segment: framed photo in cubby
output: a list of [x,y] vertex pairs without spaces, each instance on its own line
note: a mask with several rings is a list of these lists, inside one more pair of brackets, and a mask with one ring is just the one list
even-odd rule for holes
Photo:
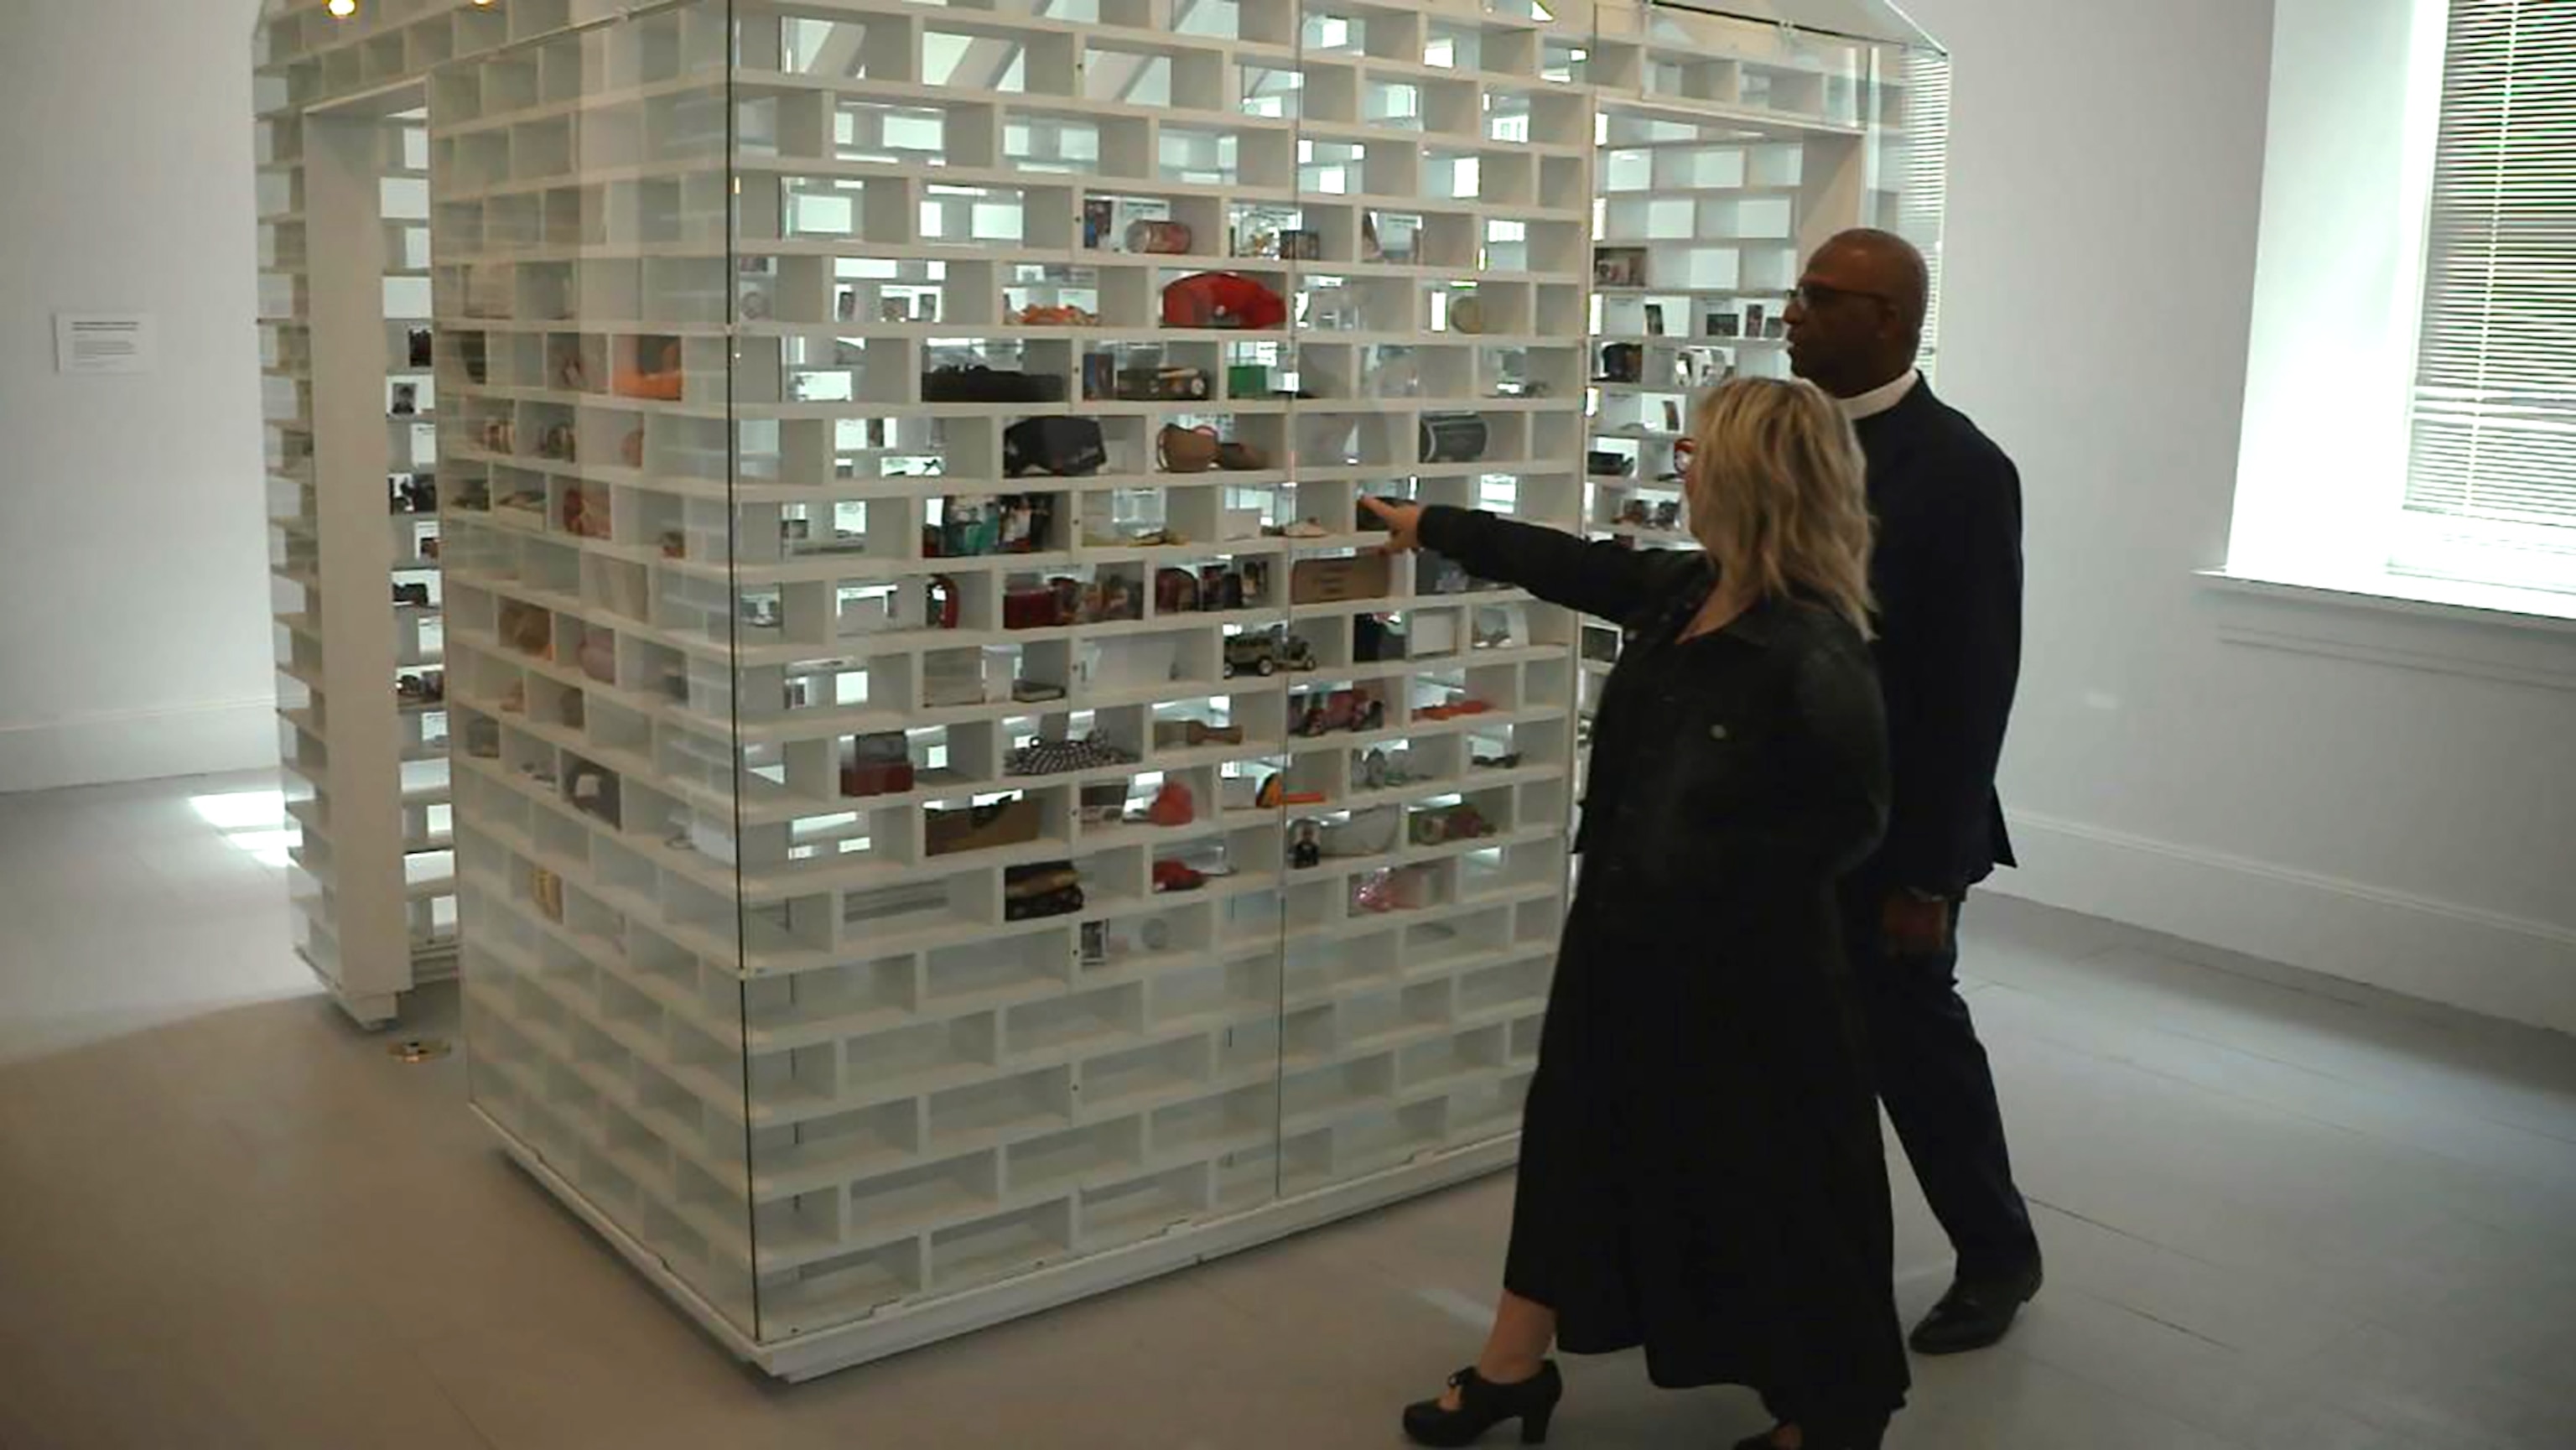
[[1640,287],[1646,285],[1649,249],[1633,246],[1601,246],[1594,250],[1594,285],[1598,287]]
[[1647,304],[1643,310],[1644,330],[1646,335],[1656,337],[1666,335],[1664,308],[1659,304]]

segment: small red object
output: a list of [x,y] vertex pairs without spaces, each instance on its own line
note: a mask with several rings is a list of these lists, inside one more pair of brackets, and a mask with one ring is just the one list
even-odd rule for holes
[[1167,780],[1149,807],[1147,817],[1152,824],[1169,828],[1190,825],[1195,818],[1195,799],[1188,786],[1177,780]]
[[1153,871],[1153,885],[1157,892],[1184,892],[1198,889],[1207,880],[1203,874],[1178,861],[1166,860],[1156,862]]
[[1164,324],[1173,327],[1261,330],[1283,326],[1287,318],[1287,307],[1280,295],[1256,279],[1233,273],[1202,273],[1180,279],[1164,287],[1162,298]]
[[1004,628],[1013,630],[1057,627],[1065,623],[1066,619],[1058,592],[1052,585],[1009,589],[1004,598]]

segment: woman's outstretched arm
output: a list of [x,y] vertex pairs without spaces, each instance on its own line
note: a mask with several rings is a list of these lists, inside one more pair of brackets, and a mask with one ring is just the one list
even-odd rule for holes
[[1427,547],[1455,560],[1476,577],[1525,589],[1546,601],[1613,621],[1625,621],[1684,584],[1694,572],[1708,567],[1706,556],[1697,550],[1638,550],[1607,541],[1589,542],[1558,530],[1508,520],[1489,513],[1444,506],[1422,506],[1363,496],[1362,505],[1390,527],[1389,547],[1401,552]]

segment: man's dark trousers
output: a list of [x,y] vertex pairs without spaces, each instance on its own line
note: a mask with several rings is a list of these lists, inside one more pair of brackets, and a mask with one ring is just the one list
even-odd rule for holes
[[1891,957],[1885,948],[1879,913],[1886,888],[1856,882],[1845,894],[1845,929],[1855,985],[1867,1019],[1876,1086],[1927,1200],[1958,1252],[1958,1279],[1983,1284],[2011,1282],[2038,1264],[2039,1250],[2025,1202],[2016,1187],[1989,1061],[1956,983],[1958,902],[1953,902],[1951,937],[1938,952]]

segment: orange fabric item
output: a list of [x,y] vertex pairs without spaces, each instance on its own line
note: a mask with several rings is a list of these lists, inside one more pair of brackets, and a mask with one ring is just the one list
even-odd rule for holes
[[681,344],[677,339],[663,338],[658,349],[651,345],[654,340],[640,337],[633,340],[626,356],[621,358],[612,381],[612,389],[617,395],[656,401],[680,401],[683,395],[684,375]]

